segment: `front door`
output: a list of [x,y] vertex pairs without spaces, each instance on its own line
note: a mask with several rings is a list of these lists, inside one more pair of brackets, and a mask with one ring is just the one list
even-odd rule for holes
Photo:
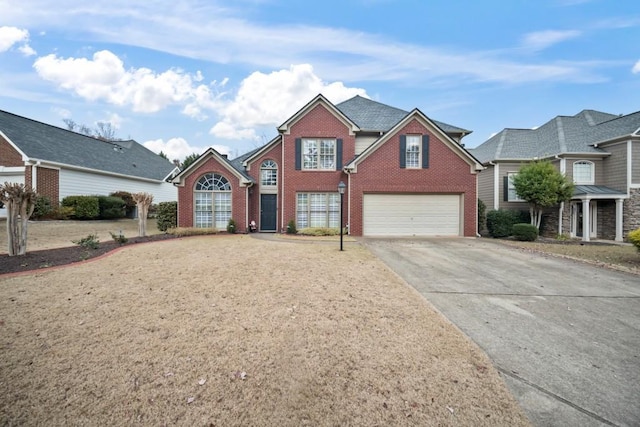
[[276,231],[277,215],[277,194],[261,194],[260,201],[260,231]]

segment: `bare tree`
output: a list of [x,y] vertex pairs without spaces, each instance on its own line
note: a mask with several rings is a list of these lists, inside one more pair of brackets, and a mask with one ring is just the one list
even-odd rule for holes
[[153,201],[153,195],[145,192],[141,192],[132,194],[132,198],[136,203],[138,211],[139,231],[139,236],[142,237],[146,236],[146,231],[147,219],[149,208]]
[[96,123],[97,127],[93,134],[98,138],[107,141],[113,141],[118,139],[116,136],[116,130],[111,122],[103,122],[101,121]]
[[63,119],[63,121],[66,125],[67,126],[67,130],[74,131],[75,131],[78,126],[78,124],[73,120],[69,118],[67,118]]
[[5,182],[4,185],[0,185],[0,200],[6,205],[7,213],[7,222],[8,252],[9,256],[22,255],[26,255],[27,239],[27,232],[28,220],[34,211],[37,194],[33,189],[25,187],[23,184]]

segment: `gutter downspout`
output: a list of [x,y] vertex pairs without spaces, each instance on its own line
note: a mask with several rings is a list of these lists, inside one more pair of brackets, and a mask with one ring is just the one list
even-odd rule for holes
[[351,185],[351,174],[348,169],[344,169],[347,174],[348,178],[347,186],[348,196],[347,218],[347,234],[350,235],[351,213],[351,202],[352,198]]

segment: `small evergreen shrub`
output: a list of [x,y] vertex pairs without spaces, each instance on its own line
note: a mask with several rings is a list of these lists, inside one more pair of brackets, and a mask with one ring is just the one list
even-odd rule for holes
[[165,232],[169,229],[177,227],[177,202],[162,202],[157,204],[157,212],[156,216],[157,220],[157,227],[160,231]]
[[74,243],[86,249],[97,249],[99,246],[99,239],[96,234],[91,234],[79,240],[77,240],[71,241]]
[[43,196],[37,196],[35,203],[35,207],[32,216],[33,219],[40,219],[48,217],[53,211],[49,197]]
[[478,199],[478,203],[477,208],[478,209],[477,216],[477,232],[480,234],[483,230],[485,226],[486,220],[486,205],[482,200]]
[[51,213],[51,217],[52,217],[59,220],[67,220],[71,219],[74,215],[74,208],[72,207],[66,206],[61,206],[56,209],[54,209]]
[[99,205],[99,219],[114,219],[123,218],[125,215],[125,204],[124,200],[118,197],[108,196],[97,196]]
[[294,220],[290,220],[287,226],[286,234],[297,234],[297,230],[295,221]]
[[118,197],[124,201],[125,213],[125,217],[129,218],[133,218],[136,207],[136,204],[133,198],[131,193],[126,191],[117,191],[109,194],[109,196],[114,197]]
[[498,210],[492,210],[487,213],[486,225],[490,235],[495,238],[499,238],[511,236],[513,232],[513,225],[517,223],[521,222],[521,215],[520,211],[500,209]]
[[522,241],[535,241],[538,236],[538,231],[537,227],[531,224],[527,223],[517,223],[513,225],[513,235],[517,240]]
[[100,212],[98,196],[67,196],[62,201],[62,207],[69,207],[73,208],[73,218],[83,220],[87,220],[98,219]]
[[121,245],[122,245],[128,242],[128,238],[127,238],[123,235],[121,231],[119,232],[121,233],[117,234],[110,232],[110,234],[111,236],[114,241],[115,242]]
[[640,228],[637,229],[630,232],[629,231],[628,238],[629,242],[631,242],[640,252]]
[[236,232],[236,223],[234,219],[230,219],[227,226],[227,232],[231,234],[235,234]]

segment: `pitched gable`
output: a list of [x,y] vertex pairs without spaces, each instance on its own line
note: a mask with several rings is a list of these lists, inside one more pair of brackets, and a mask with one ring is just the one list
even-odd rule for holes
[[282,133],[289,134],[291,127],[304,117],[315,108],[320,105],[322,106],[344,124],[352,135],[356,132],[360,130],[358,126],[338,109],[320,93],[312,100],[298,111],[280,126],[277,129]]
[[186,168],[182,170],[171,179],[171,182],[178,186],[184,186],[186,178],[194,171],[195,171],[206,162],[210,159],[214,159],[223,168],[234,176],[239,180],[241,186],[253,185],[253,179],[247,174],[235,167],[233,163],[228,160],[227,157],[220,154],[214,148],[210,147],[204,152],[191,164]]

